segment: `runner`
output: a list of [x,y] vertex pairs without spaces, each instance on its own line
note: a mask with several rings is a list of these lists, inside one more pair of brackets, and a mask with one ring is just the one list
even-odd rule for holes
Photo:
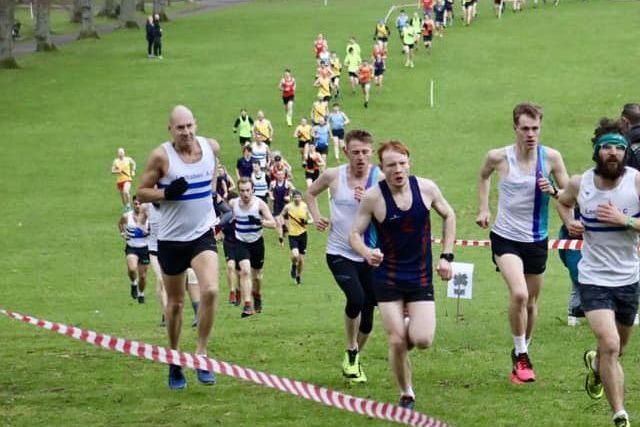
[[379,55],[375,57],[373,65],[374,71],[374,79],[375,83],[378,88],[382,89],[383,85],[383,81],[384,73],[386,69],[386,64],[384,58]]
[[[623,135],[624,129],[621,122],[602,118],[592,137],[594,167],[570,179],[568,187],[559,197],[558,211],[570,234],[583,234],[582,258],[578,267],[578,275],[580,299],[590,327],[597,341],[597,349],[585,351],[583,358],[587,372],[585,383],[586,392],[593,399],[599,399],[605,394],[613,414],[612,420],[615,427],[630,427],[629,417],[624,404],[624,374],[619,360],[630,341],[635,316],[638,310],[639,284],[638,233],[640,229],[640,172],[625,165],[625,158],[628,154],[629,143]],[[580,220],[574,219],[573,208],[577,201],[580,211]]]
[[[216,169],[216,157],[220,147],[216,140],[196,136],[197,126],[192,113],[186,106],[178,105],[171,112],[168,128],[172,139],[151,151],[138,191],[138,197],[141,202],[159,202],[160,217],[158,235],[158,259],[163,272],[163,279],[168,298],[166,316],[170,350],[178,350],[184,300],[184,288],[187,268],[192,267],[197,275],[201,294],[197,338],[196,354],[207,356],[209,336],[213,326],[218,292],[218,262],[214,235],[212,229],[215,217],[211,196],[212,184]],[[169,364],[169,387],[174,390],[186,387],[186,381],[181,366]],[[197,378],[202,384],[211,385],[215,383],[213,372],[197,369]]]
[[269,185],[266,173],[261,169],[259,160],[254,160],[252,164],[253,166],[253,170],[251,175],[251,179],[253,190],[253,194],[260,199],[266,203],[268,203],[268,195]]
[[432,41],[433,37],[434,23],[430,16],[426,15],[422,27],[423,43],[427,54],[431,55],[431,51]]
[[148,265],[150,262],[147,241],[147,235],[149,234],[148,211],[148,207],[140,203],[134,194],[133,199],[133,210],[126,211],[120,218],[118,225],[121,237],[125,240],[126,243],[124,251],[128,274],[131,284],[130,296],[140,304],[145,302],[144,292],[146,287],[146,280]]
[[347,69],[349,76],[352,90],[352,94],[355,94],[355,89],[358,82],[358,75],[357,73],[362,61],[361,57],[355,53],[353,49],[350,49],[347,53],[343,62]]
[[348,116],[340,109],[340,105],[334,102],[332,111],[329,115],[328,119],[334,144],[334,153],[336,162],[339,163],[340,160],[339,155],[340,151],[344,150],[345,145],[344,142],[345,128],[350,122]]
[[[379,146],[378,157],[386,179],[366,192],[358,210],[349,239],[351,247],[374,268],[374,290],[382,319],[388,338],[390,365],[400,389],[400,407],[413,409],[415,405],[415,396],[412,386],[412,375],[408,352],[415,346],[422,350],[429,348],[432,344],[435,336],[436,318],[432,273],[431,222],[430,214],[433,209],[442,219],[442,251],[436,270],[444,281],[452,278],[453,247],[456,225],[455,213],[433,181],[409,175],[409,150],[399,141],[389,141]],[[379,245],[375,248],[368,247],[362,237],[373,222],[379,235]],[[405,308],[408,313],[408,322],[405,318]]]
[[382,43],[385,50],[387,49],[388,39],[390,32],[389,28],[385,23],[384,19],[380,19],[376,24],[374,35],[373,39],[378,42]]
[[364,98],[364,108],[368,108],[371,82],[374,71],[372,67],[367,60],[364,60],[358,70],[358,77],[360,86],[361,86]]
[[342,69],[342,65],[338,56],[335,51],[332,51],[330,57],[329,61],[331,73],[331,80],[332,96],[337,99],[341,96],[340,85],[340,76]]
[[[323,231],[329,229],[330,233],[327,242],[327,263],[337,283],[344,293],[346,298],[344,321],[346,336],[346,348],[342,365],[342,375],[350,381],[358,383],[366,382],[367,378],[360,364],[360,353],[364,347],[373,325],[373,313],[375,302],[372,287],[372,270],[360,256],[349,245],[348,236],[354,221],[360,200],[364,193],[365,189],[376,184],[381,175],[378,168],[371,164],[373,138],[368,132],[361,130],[351,130],[346,136],[346,153],[349,163],[328,169],[308,188],[305,197],[309,210],[318,230]],[[327,189],[330,193],[331,220],[321,215],[318,205],[318,196]],[[369,235],[371,244],[375,244],[375,237],[372,231]]]
[[533,382],[536,378],[528,351],[537,318],[539,296],[545,271],[548,251],[548,206],[550,197],[557,197],[558,189],[548,179],[551,175],[562,189],[566,187],[568,178],[562,157],[558,151],[540,144],[539,139],[543,114],[541,107],[528,103],[517,104],[513,111],[513,128],[515,132],[515,143],[506,147],[490,150],[487,154],[478,179],[479,211],[476,222],[481,228],[488,228],[490,224],[489,196],[491,175],[495,172],[499,175],[498,214],[490,232],[492,258],[507,285],[509,292],[508,320],[510,324],[514,345],[511,355],[512,363],[511,381],[515,384]]
[[302,118],[299,125],[296,128],[293,135],[298,141],[298,147],[301,157],[302,161],[304,165],[306,147],[309,143],[310,145],[313,141],[312,136],[313,129],[311,125],[309,125],[306,118]]
[[284,170],[278,170],[275,175],[275,179],[271,181],[269,188],[269,197],[273,202],[272,214],[276,222],[276,229],[280,246],[284,246],[284,236],[286,229],[283,218],[284,217],[280,215],[285,206],[290,200],[290,195],[294,188],[290,181],[286,179]]
[[279,83],[279,88],[282,92],[282,98],[286,115],[286,122],[288,126],[292,127],[293,113],[293,108],[295,97],[296,83],[295,79],[292,75],[290,69],[285,69],[283,77]]
[[120,194],[122,203],[126,212],[131,209],[131,201],[130,190],[132,181],[136,171],[136,162],[130,157],[126,156],[123,148],[118,148],[117,155],[112,164],[111,173],[117,175],[116,182],[117,189]]
[[235,222],[235,235],[236,239],[235,258],[240,270],[239,275],[240,285],[243,304],[242,318],[251,316],[262,311],[262,286],[264,259],[265,253],[262,227],[275,228],[275,223],[267,204],[253,195],[253,184],[246,178],[241,178],[238,182],[239,197],[230,201],[229,204],[233,211]]
[[246,109],[242,108],[240,111],[240,116],[236,120],[233,126],[233,132],[238,133],[239,137],[239,142],[242,147],[250,143],[252,139],[252,131],[254,123],[253,119],[249,116]]
[[263,110],[258,110],[256,114],[256,120],[254,121],[253,130],[254,141],[260,141],[264,142],[268,146],[270,146],[273,140],[274,131],[270,120],[266,119]]
[[309,221],[310,215],[307,205],[302,199],[302,194],[297,190],[292,191],[292,201],[285,206],[276,221],[284,222],[284,218],[287,218],[287,227],[289,231],[289,245],[291,252],[291,268],[290,272],[291,278],[295,280],[296,285],[301,285],[301,274],[302,274],[307,245],[307,225]]
[[316,151],[316,147],[315,144],[308,144],[307,151],[305,158],[304,168],[305,170],[305,179],[307,188],[319,177],[321,169],[324,169],[325,165],[322,155]]

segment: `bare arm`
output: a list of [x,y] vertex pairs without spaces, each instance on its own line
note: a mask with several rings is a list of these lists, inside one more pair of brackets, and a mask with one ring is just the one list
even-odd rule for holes
[[367,263],[375,267],[379,265],[383,259],[383,255],[379,248],[372,249],[366,246],[363,239],[363,235],[371,222],[375,207],[378,202],[379,197],[376,197],[372,190],[367,192],[359,206],[353,226],[349,236],[349,243],[354,250],[367,261]]
[[[432,207],[439,215],[443,219],[442,240],[442,253],[453,253],[453,249],[454,245],[456,228],[456,217],[454,211],[442,194],[440,190],[434,182],[425,180],[421,182],[421,190],[425,191],[432,201]],[[452,276],[452,267],[449,261],[441,258],[438,262],[436,269],[439,276],[444,280],[449,280]]]
[[137,165],[134,159],[130,157],[128,159],[130,164],[131,170],[131,177],[135,176],[136,172]]
[[164,200],[164,191],[161,189],[154,188],[164,174],[164,168],[168,162],[163,147],[158,147],[151,152],[139,186],[137,190],[137,196],[141,203],[152,202],[162,200]]
[[305,202],[307,203],[311,216],[318,230],[323,231],[328,227],[330,223],[329,219],[321,215],[318,205],[317,197],[330,187],[331,183],[338,177],[338,168],[331,168],[322,173],[311,185],[307,190],[304,195]]
[[259,211],[261,215],[262,219],[262,226],[265,228],[272,228],[272,229],[276,227],[276,223],[269,209],[268,205],[261,200],[260,201],[260,206]]
[[569,177],[561,154],[556,150],[548,149],[548,156],[550,168],[550,173],[558,185],[557,189],[546,177],[539,177],[537,182],[541,191],[548,193],[553,197],[557,199],[562,189],[566,188],[569,182]]
[[116,163],[116,162],[115,158],[112,164],[111,173],[113,174],[117,174],[121,171],[120,170]]
[[580,236],[584,231],[584,227],[580,220],[575,220],[573,211],[579,191],[581,179],[581,175],[572,176],[563,192],[559,195],[558,202],[556,207],[561,219],[567,228],[570,236]]
[[476,220],[476,224],[483,228],[488,228],[490,223],[490,218],[491,214],[489,208],[490,178],[500,159],[500,157],[497,150],[490,150],[486,156],[478,178],[477,188],[479,200],[479,212]]

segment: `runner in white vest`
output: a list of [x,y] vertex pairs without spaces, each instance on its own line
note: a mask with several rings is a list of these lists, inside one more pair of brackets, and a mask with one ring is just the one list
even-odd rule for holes
[[513,111],[513,126],[516,136],[516,144],[491,150],[487,154],[478,179],[479,211],[476,222],[481,228],[488,228],[490,224],[489,198],[491,175],[496,171],[499,177],[498,213],[490,234],[493,261],[499,269],[508,287],[510,295],[508,316],[514,343],[514,348],[511,353],[512,364],[511,383],[518,384],[535,381],[535,375],[529,356],[528,348],[537,318],[537,304],[547,260],[548,212],[549,196],[558,197],[558,188],[550,182],[552,176],[560,189],[566,186],[568,177],[561,154],[557,151],[539,144],[539,137],[543,115],[541,107],[528,103],[516,105]]
[[[218,260],[215,240],[212,228],[215,218],[213,207],[212,188],[215,182],[216,160],[219,149],[217,141],[202,137],[196,137],[197,125],[192,113],[186,106],[178,105],[171,112],[168,128],[172,139],[151,151],[138,191],[138,198],[144,202],[155,202],[159,203],[158,260],[163,272],[163,279],[167,295],[166,319],[170,349],[178,349],[182,320],[182,311],[187,268],[192,267],[196,273],[201,293],[201,304],[198,313],[198,334],[196,354],[206,355],[209,336],[213,326],[218,288]],[[181,366],[169,365],[169,383],[170,389],[182,389],[187,385]],[[197,370],[198,380],[204,384],[215,384],[214,373],[205,370]]]
[[[618,360],[629,341],[638,307],[639,286],[638,233],[640,229],[640,175],[635,169],[625,166],[629,145],[623,134],[623,125],[618,121],[602,119],[593,139],[593,156],[596,166],[582,174],[572,177],[566,190],[561,193],[558,206],[559,213],[571,236],[582,234],[584,239],[578,277],[580,296],[584,312],[597,340],[597,350],[587,350],[583,357],[587,371],[585,389],[590,397],[599,400],[605,393],[613,413],[613,424],[618,427],[629,427],[629,417],[624,407],[624,374]],[[580,208],[580,219],[574,219],[573,207],[577,201]]]
[[241,177],[238,181],[238,187],[239,197],[228,202],[234,214],[236,243],[235,252],[235,260],[240,269],[239,274],[239,281],[244,304],[241,317],[247,317],[262,311],[262,282],[265,250],[262,232],[263,227],[275,228],[276,224],[268,206],[265,202],[254,195],[254,187],[249,177]]
[[[351,382],[361,383],[366,382],[367,378],[361,366],[360,354],[372,329],[375,303],[372,269],[349,245],[349,235],[365,190],[384,178],[378,167],[371,164],[373,137],[365,130],[352,130],[346,136],[346,146],[345,150],[349,163],[341,166],[327,169],[311,184],[305,195],[309,210],[318,230],[323,231],[329,228],[330,232],[327,244],[327,263],[337,283],[345,294],[346,300],[344,321],[346,332],[346,348],[343,359],[342,368],[342,375]],[[317,197],[328,188],[330,192],[330,204],[331,220],[320,214]],[[371,228],[365,234],[365,242],[371,246],[375,245],[375,230]]]
[[133,299],[137,299],[141,305],[145,302],[144,292],[145,290],[148,265],[150,261],[147,239],[149,233],[148,208],[146,204],[142,205],[135,195],[132,197],[133,205],[133,210],[126,211],[121,217],[118,225],[122,238],[126,241],[125,252],[125,256],[129,278],[131,282],[131,290],[130,294]]

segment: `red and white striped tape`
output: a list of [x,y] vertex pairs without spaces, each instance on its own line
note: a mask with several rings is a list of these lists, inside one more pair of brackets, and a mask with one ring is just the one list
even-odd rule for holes
[[[567,250],[581,250],[583,244],[583,240],[550,239],[548,242],[548,249]],[[492,246],[490,240],[463,240],[459,239],[454,241],[455,246],[465,246],[488,247]],[[442,238],[432,238],[432,242],[438,244],[442,243]]]
[[328,406],[370,417],[412,426],[429,427],[447,427],[446,423],[424,414],[390,404],[352,396],[322,387],[257,371],[204,356],[167,349],[162,347],[102,334],[92,331],[35,318],[0,308],[0,314],[48,330],[106,349],[166,364],[173,364],[194,369],[202,369],[252,382]]

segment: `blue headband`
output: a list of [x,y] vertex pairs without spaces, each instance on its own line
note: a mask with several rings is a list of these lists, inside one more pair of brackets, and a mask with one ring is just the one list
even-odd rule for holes
[[593,160],[595,161],[597,157],[599,150],[605,145],[611,145],[624,147],[625,151],[628,147],[628,142],[626,138],[622,135],[618,133],[606,133],[597,138],[593,146]]

